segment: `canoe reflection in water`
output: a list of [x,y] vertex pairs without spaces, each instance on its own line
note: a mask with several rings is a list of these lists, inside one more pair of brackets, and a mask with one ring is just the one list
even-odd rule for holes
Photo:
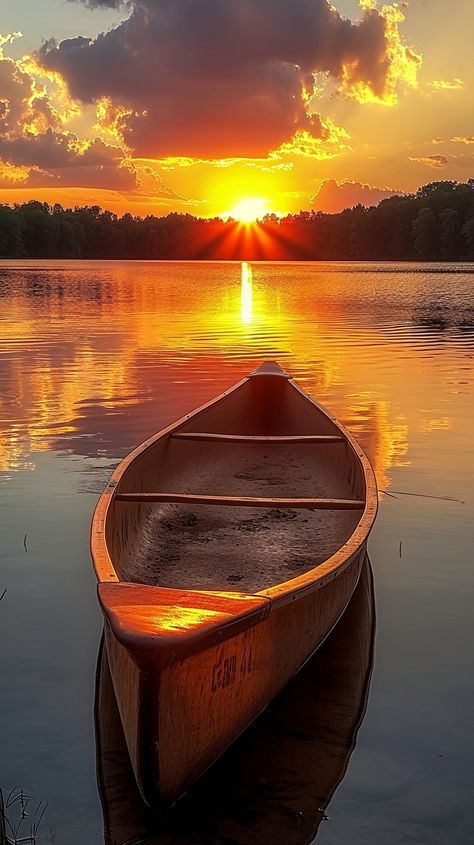
[[267,709],[166,815],[158,817],[141,801],[131,766],[115,698],[105,649],[101,643],[97,671],[95,704],[98,782],[104,817],[105,845],[190,845],[231,842],[237,845],[273,845],[278,842],[294,845],[304,845],[313,841],[334,792],[344,776],[366,708],[372,667],[375,630],[374,588],[371,566],[367,557],[357,587],[341,620],[316,654],[273,701]]

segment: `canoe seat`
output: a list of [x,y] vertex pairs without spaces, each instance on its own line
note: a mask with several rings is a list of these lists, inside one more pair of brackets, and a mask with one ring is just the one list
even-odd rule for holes
[[285,498],[275,497],[271,498],[232,496],[220,496],[167,492],[134,492],[117,492],[114,497],[115,501],[121,501],[151,503],[175,503],[238,507],[265,508],[308,509],[323,510],[364,510],[366,502],[362,500],[346,499],[302,498]]
[[261,444],[269,445],[294,444],[328,444],[345,442],[345,438],[339,435],[291,435],[275,436],[245,435],[227,434],[208,432],[177,431],[170,434],[170,438],[184,440],[213,442]]

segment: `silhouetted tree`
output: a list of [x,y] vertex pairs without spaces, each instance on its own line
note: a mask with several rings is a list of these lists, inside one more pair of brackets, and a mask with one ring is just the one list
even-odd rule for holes
[[458,256],[463,253],[463,239],[461,226],[458,213],[454,208],[447,208],[439,213],[440,241],[440,251],[442,260],[448,261],[453,260]]
[[466,245],[466,255],[465,257],[469,260],[474,260],[474,217],[469,218],[463,226],[462,232],[464,236]]
[[437,259],[439,254],[438,245],[438,230],[436,216],[430,208],[424,207],[419,210],[418,215],[413,223],[413,236],[415,253],[418,259]]
[[23,253],[22,229],[23,225],[23,218],[16,210],[4,205],[0,205],[0,257],[6,257],[15,256],[20,257]]
[[23,228],[23,239],[26,249],[26,254],[31,257],[52,258],[58,256],[59,229],[59,222],[56,216],[52,216],[49,204],[31,201],[22,206]]

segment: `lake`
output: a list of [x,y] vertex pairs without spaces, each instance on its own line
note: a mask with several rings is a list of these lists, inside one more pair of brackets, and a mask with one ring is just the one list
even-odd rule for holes
[[[172,262],[0,261],[0,501],[2,520],[0,586],[0,662],[0,786],[32,795],[20,835],[37,819],[39,841],[67,845],[104,844],[104,823],[97,783],[94,708],[101,625],[89,552],[89,525],[97,497],[116,463],[144,438],[224,390],[264,360],[276,360],[355,434],[373,463],[381,493],[379,514],[369,545],[376,599],[375,653],[369,638],[360,660],[368,683],[344,693],[355,709],[347,734],[350,757],[334,768],[329,793],[335,792],[324,813],[310,803],[299,810],[297,786],[290,812],[283,778],[266,802],[265,792],[247,816],[228,800],[213,800],[217,777],[211,773],[195,794],[208,808],[207,834],[199,821],[194,837],[182,828],[193,794],[161,835],[158,824],[143,842],[247,842],[279,842],[257,835],[255,819],[264,815],[286,833],[282,841],[323,845],[405,845],[473,845],[472,789],[474,746],[472,650],[474,465],[474,265],[202,263]],[[316,703],[334,696],[334,655],[342,648],[329,640],[327,649],[290,690],[285,704],[285,735],[312,728],[299,788],[304,792],[306,774],[319,766],[323,775],[342,757],[335,740],[322,745],[315,732],[326,710]],[[257,738],[269,730],[268,723],[252,729],[219,770],[239,795],[238,774],[254,752]],[[128,817],[127,840],[143,834],[143,813],[135,801],[136,830]],[[13,825],[21,816],[21,800],[14,792],[7,815]],[[346,620],[345,653],[359,630]],[[279,766],[295,767],[291,743]],[[134,790],[122,761],[125,796]],[[335,735],[336,723],[326,715],[326,737]],[[367,711],[355,737],[368,693]],[[367,677],[374,653],[370,691]]]

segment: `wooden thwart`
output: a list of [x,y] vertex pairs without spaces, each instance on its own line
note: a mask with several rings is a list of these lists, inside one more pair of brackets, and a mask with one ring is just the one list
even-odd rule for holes
[[204,441],[208,442],[219,441],[231,443],[282,444],[287,443],[291,444],[304,443],[319,443],[323,444],[344,442],[344,437],[336,435],[314,435],[272,436],[250,435],[242,435],[199,432],[186,432],[175,432],[170,435],[173,439],[178,439],[196,441]]
[[253,507],[268,508],[337,510],[364,510],[366,501],[349,499],[299,498],[277,498],[203,495],[197,494],[185,494],[169,492],[122,492],[115,495],[115,500],[141,503],[171,503]]

